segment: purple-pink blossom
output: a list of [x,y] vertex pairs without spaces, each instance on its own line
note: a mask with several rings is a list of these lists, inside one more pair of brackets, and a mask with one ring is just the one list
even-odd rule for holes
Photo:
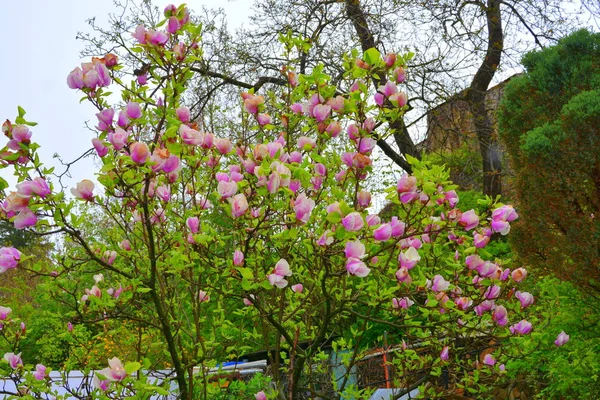
[[369,269],[364,262],[357,258],[348,258],[346,262],[346,268],[347,272],[353,275],[360,277],[366,277],[370,273],[370,269]]
[[521,320],[519,323],[512,325],[509,329],[512,334],[517,334],[524,335],[529,334],[532,330],[532,324],[529,322],[525,320]]
[[561,331],[554,342],[554,343],[557,347],[561,347],[562,346],[568,342],[570,338],[568,334],[567,334],[563,331]]
[[92,181],[85,179],[77,184],[76,188],[71,188],[71,193],[77,198],[88,201],[92,201],[94,196],[93,197],[94,184]]
[[2,247],[0,250],[0,274],[10,269],[16,268],[20,260],[21,256],[21,252],[15,248],[11,247]]
[[342,224],[347,231],[357,231],[361,230],[364,226],[364,221],[360,213],[356,212],[352,212],[342,219]]

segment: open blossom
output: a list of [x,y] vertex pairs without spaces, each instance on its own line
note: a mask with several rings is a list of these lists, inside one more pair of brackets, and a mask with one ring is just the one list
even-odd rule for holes
[[494,366],[496,363],[496,361],[492,354],[487,354],[484,356],[483,363],[484,364],[490,366]]
[[505,205],[496,209],[492,212],[492,220],[490,225],[492,230],[495,232],[498,232],[504,235],[508,234],[510,230],[510,222],[511,222],[518,218],[518,216],[513,207],[509,205]]
[[210,297],[205,290],[199,290],[198,295],[198,299],[200,303],[207,302],[210,300]]
[[249,94],[250,93],[244,93],[243,92],[242,97],[244,100],[244,109],[251,114],[257,114],[259,109],[259,106],[264,103],[264,99],[262,96]]
[[407,297],[403,297],[401,298],[393,298],[392,300],[392,304],[393,308],[397,309],[404,308],[402,309],[407,309],[413,305],[414,305],[414,301]]
[[130,149],[131,157],[132,161],[138,164],[142,164],[146,162],[146,161],[150,155],[150,151],[147,144],[143,142],[136,142],[130,145]]
[[280,259],[276,264],[274,269],[274,273],[281,276],[291,276],[292,274],[289,264],[285,259]]
[[237,193],[238,189],[238,186],[236,182],[232,181],[228,182],[224,181],[220,181],[217,185],[217,191],[221,198],[228,198],[233,196]]
[[413,268],[419,262],[421,258],[418,252],[415,248],[411,246],[404,252],[400,252],[398,259],[401,267],[404,267],[409,270]]
[[440,275],[436,275],[433,279],[431,289],[436,292],[439,292],[447,290],[450,284],[451,283],[447,281]]
[[477,214],[476,214],[474,210],[469,210],[461,215],[460,220],[459,218],[458,224],[463,227],[468,231],[476,227],[479,223],[479,218]]
[[33,374],[34,379],[39,380],[44,380],[46,373],[46,368],[45,366],[41,364],[37,364],[36,366],[36,370]]
[[255,400],[267,400],[267,397],[263,390],[259,392],[255,394]]
[[94,184],[92,181],[85,179],[77,184],[76,188],[71,188],[71,193],[77,198],[89,201],[93,201],[93,196]]
[[512,271],[511,276],[514,281],[518,283],[522,281],[526,278],[527,274],[527,270],[524,268],[520,267]]
[[357,231],[361,230],[364,226],[364,221],[360,213],[356,212],[352,212],[342,219],[342,224],[347,231]]
[[279,275],[275,274],[271,274],[268,276],[268,280],[270,284],[277,287],[278,288],[282,289],[286,287],[288,283],[284,276]]
[[15,248],[11,247],[2,247],[0,250],[0,274],[10,269],[16,268],[20,260],[21,256],[21,252]]
[[310,215],[312,211],[315,206],[315,201],[307,197],[305,193],[301,193],[296,199],[294,203],[294,210],[296,214],[296,218],[304,223],[308,222]]
[[570,338],[568,334],[567,335],[564,331],[560,331],[562,332],[557,336],[557,338],[554,342],[554,343],[557,347],[561,347],[562,346],[568,342]]
[[97,388],[104,390],[108,390],[108,383],[113,382],[122,381],[127,375],[127,374],[121,361],[118,358],[114,357],[108,361],[109,367],[97,372],[101,375],[107,380],[100,380],[97,374],[94,374],[93,384]]
[[40,177],[37,177],[32,180],[22,182],[16,185],[18,195],[24,197],[29,197],[33,195],[36,195],[44,198],[51,193],[51,191],[45,179]]
[[377,229],[374,230],[373,235],[374,239],[378,241],[385,241],[389,240],[392,236],[393,229],[392,228],[391,224],[387,223],[380,225]]
[[246,198],[244,194],[240,193],[230,198],[231,201],[232,215],[235,218],[239,217],[245,214],[249,206]]
[[497,324],[501,326],[505,326],[508,322],[507,315],[507,311],[505,307],[501,305],[496,307],[492,315],[492,318]]
[[12,312],[12,309],[8,307],[0,306],[0,321],[3,321],[7,319],[9,314]]
[[509,329],[512,334],[516,334],[525,335],[530,333],[532,329],[532,324],[525,320],[521,320],[519,323],[512,325]]
[[292,291],[296,293],[302,293],[303,289],[304,289],[302,284],[296,284],[292,286],[291,287]]
[[487,288],[484,294],[484,297],[487,299],[495,299],[499,296],[501,289],[498,285],[492,285]]
[[346,270],[352,275],[360,277],[366,277],[370,273],[370,269],[358,258],[348,258],[346,262]]
[[346,258],[353,258],[362,259],[365,255],[365,248],[364,244],[359,241],[361,240],[355,240],[357,241],[347,242],[345,248],[345,254]]
[[520,302],[522,308],[526,308],[532,304],[533,304],[534,300],[534,296],[527,292],[516,291],[515,296]]
[[21,353],[15,355],[14,353],[4,353],[4,358],[12,369],[16,369],[23,366],[23,363],[21,357]]

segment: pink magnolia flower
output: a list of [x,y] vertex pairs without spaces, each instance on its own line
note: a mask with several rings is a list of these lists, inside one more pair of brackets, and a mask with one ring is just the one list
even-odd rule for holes
[[99,124],[97,128],[101,131],[107,131],[112,125],[114,117],[115,111],[113,108],[106,108],[96,114],[97,119],[98,117]]
[[484,297],[487,299],[495,299],[499,296],[501,289],[498,285],[492,285],[487,288],[484,294]]
[[473,232],[474,240],[474,246],[477,248],[484,248],[489,242],[490,241],[490,237],[486,235],[481,234],[477,232]]
[[455,300],[455,303],[457,307],[457,308],[464,311],[468,309],[472,304],[473,303],[472,300],[467,297],[460,297]]
[[305,193],[301,193],[296,199],[294,203],[294,210],[296,214],[296,218],[305,223],[309,221],[310,215],[312,211],[315,206],[315,201],[307,197]]
[[92,201],[94,196],[93,197],[94,184],[92,181],[85,179],[87,180],[83,180],[77,184],[76,188],[71,188],[71,193],[77,198],[88,201]]
[[301,284],[296,284],[292,286],[291,287],[292,291],[296,293],[302,293],[303,289],[303,285]]
[[297,147],[301,150],[309,151],[313,149],[316,145],[316,141],[313,139],[309,138],[305,136],[301,136],[298,140],[297,143]]
[[526,308],[532,304],[533,304],[534,300],[534,296],[531,294],[527,292],[516,291],[515,296],[520,302],[523,309]]
[[13,222],[15,229],[23,229],[31,226],[35,226],[37,222],[37,217],[30,209],[26,209],[19,212],[15,218],[14,218]]
[[2,247],[0,250],[0,274],[10,269],[16,268],[20,260],[21,256],[21,252],[15,248],[11,247]]
[[216,138],[214,141],[214,145],[217,150],[221,154],[228,154],[232,149],[232,144],[230,140],[229,139],[221,138]]
[[415,248],[411,246],[404,252],[400,252],[398,259],[401,267],[404,267],[409,270],[413,268],[419,262],[421,258],[418,252]]
[[236,266],[242,266],[244,263],[244,254],[243,252],[239,250],[235,250],[233,256],[233,264]]
[[416,177],[408,175],[407,173],[404,173],[400,179],[398,180],[397,187],[397,193],[415,192],[417,187],[417,181]]
[[138,164],[144,164],[150,155],[150,151],[147,144],[143,142],[136,142],[130,145],[130,149],[131,157],[132,161]]
[[512,271],[511,276],[514,281],[518,283],[519,283],[524,280],[527,276],[527,270],[524,268],[520,267]]
[[371,202],[371,196],[370,192],[362,190],[357,194],[357,201],[359,206],[365,208],[369,206]]
[[389,240],[392,236],[392,231],[393,231],[392,227],[389,223],[385,223],[380,226],[376,229],[374,230],[373,235],[374,239],[378,241],[385,241]]
[[217,191],[221,198],[228,198],[233,196],[237,193],[238,189],[238,186],[236,182],[232,181],[228,182],[224,181],[220,181],[217,185]]
[[530,333],[532,329],[532,324],[525,320],[521,320],[519,323],[512,325],[509,329],[512,334],[516,334],[525,335]]
[[80,67],[76,67],[75,69],[70,72],[67,78],[67,83],[69,88],[74,89],[81,89],[84,87],[83,78],[83,73]]
[[475,311],[478,316],[482,315],[486,312],[495,310],[496,306],[495,301],[493,300],[487,300],[485,301],[484,301],[474,308]]
[[263,390],[259,392],[255,394],[255,400],[267,400],[267,397]]
[[337,121],[333,121],[329,123],[329,124],[326,128],[326,132],[328,132],[331,136],[333,138],[337,137],[341,131],[342,130],[342,126]]
[[331,234],[331,230],[327,230],[323,232],[323,233],[317,241],[317,244],[322,247],[330,245],[334,242],[334,238]]
[[322,122],[326,120],[329,116],[331,112],[331,107],[332,106],[319,104],[314,107],[312,113],[317,122]]
[[407,297],[403,297],[401,298],[393,298],[392,300],[392,304],[393,308],[398,309],[402,308],[403,309],[407,309],[413,305],[414,305],[414,301]]
[[563,331],[561,331],[554,342],[554,343],[557,347],[561,347],[562,346],[568,342],[570,338],[568,334],[567,334]]
[[479,218],[478,216],[473,209],[462,214],[458,222],[459,225],[465,228],[467,231],[475,228],[479,223]]
[[0,306],[0,321],[3,321],[7,319],[9,314],[12,312],[12,309],[8,307]]
[[505,307],[501,305],[497,306],[492,314],[492,318],[497,324],[501,326],[505,326],[508,322],[507,315],[507,311]]
[[268,280],[271,285],[281,289],[285,288],[287,286],[288,282],[285,278],[285,276],[283,276],[276,274],[271,274],[268,276]]
[[246,198],[244,194],[240,193],[230,198],[231,205],[232,209],[232,216],[235,218],[239,217],[245,214],[249,206]]
[[291,276],[292,272],[288,263],[285,259],[280,259],[276,264],[273,273],[280,276]]
[[447,290],[449,288],[450,282],[446,281],[441,275],[436,275],[433,279],[431,289],[436,292],[439,292]]
[[346,270],[352,275],[359,277],[366,277],[370,273],[370,269],[358,258],[348,258],[346,262]]
[[360,213],[356,212],[352,212],[342,219],[342,224],[347,231],[360,231],[364,226],[364,221]]
[[178,108],[177,107],[176,112],[177,117],[181,122],[185,123],[190,121],[190,112],[189,108],[182,106]]
[[440,359],[443,361],[447,361],[449,358],[449,347],[447,346],[445,346],[440,354]]
[[129,136],[129,132],[126,131],[119,127],[117,127],[114,132],[110,132],[107,136],[107,140],[111,143],[116,150],[120,150],[126,146]]
[[410,276],[409,271],[406,267],[401,267],[395,274],[397,279],[400,283],[404,283],[409,284],[412,282],[412,278]]
[[264,99],[262,96],[249,94],[247,93],[243,93],[242,96],[244,100],[244,109],[251,114],[257,114],[259,109],[259,106],[263,104],[264,103]]
[[484,364],[490,366],[494,366],[496,363],[496,361],[492,354],[487,354],[484,356],[483,363]]
[[93,138],[92,140],[92,144],[96,151],[99,157],[103,157],[107,154],[109,149],[108,148],[105,144],[104,142],[97,138]]
[[258,124],[261,126],[261,127],[271,123],[272,121],[272,120],[271,116],[265,113],[261,113],[256,116]]
[[[106,378],[110,382],[119,382],[123,380],[127,375],[127,374],[121,361],[117,357],[113,357],[112,359],[108,360],[109,367],[97,372]],[[96,373],[94,376],[94,385],[98,388],[105,390],[102,386],[107,386],[107,383],[103,385]]]
[[21,353],[20,353],[16,355],[13,353],[4,353],[4,358],[12,369],[16,369],[23,366],[23,363],[21,357]]
[[197,217],[189,217],[186,221],[186,225],[189,229],[191,233],[196,234],[194,233],[198,233],[199,229],[199,218]]
[[[405,223],[401,221],[399,221],[397,217],[393,216],[390,221],[390,225],[392,229],[392,236],[395,238],[399,237],[403,235],[405,231]],[[420,246],[418,247],[414,246],[412,247],[419,248]]]
[[400,67],[398,67],[393,71],[393,75],[397,83],[401,83],[404,82],[406,74],[404,68]]
[[466,257],[466,263],[467,267],[471,270],[477,269],[478,267],[484,263],[484,261],[478,254],[474,254]]
[[46,368],[45,366],[41,364],[37,364],[36,366],[36,370],[33,374],[34,379],[39,380],[44,380],[46,375]]
[[200,303],[208,302],[210,299],[210,297],[205,290],[199,290],[198,295],[198,299]]
[[357,241],[347,242],[345,248],[345,254],[346,258],[353,258],[362,259],[365,255],[365,249],[366,251],[364,244],[359,241],[361,240],[355,240]]
[[496,274],[498,270],[498,266],[495,264],[489,261],[485,261],[476,268],[478,272],[481,277],[486,278],[491,277]]

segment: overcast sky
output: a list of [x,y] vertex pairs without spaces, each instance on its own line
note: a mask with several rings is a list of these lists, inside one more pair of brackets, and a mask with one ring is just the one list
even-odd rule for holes
[[[113,9],[111,0],[84,1],[78,0],[22,0],[18,1],[1,1],[0,22],[0,123],[6,119],[15,120],[18,104],[27,111],[26,119],[37,122],[38,126],[32,128],[33,139],[41,145],[40,156],[42,160],[50,161],[54,153],[58,153],[66,162],[75,159],[91,146],[92,132],[85,127],[85,122],[89,120],[92,126],[96,125],[95,109],[85,102],[79,105],[80,93],[67,87],[66,80],[67,74],[82,62],[78,56],[84,44],[75,38],[79,31],[89,31],[86,20],[95,16],[98,24],[106,26],[107,16]],[[186,4],[193,10],[198,9],[203,5],[213,8],[224,8],[228,16],[228,25],[231,30],[246,22],[251,12],[252,0],[187,0]],[[93,166],[91,160],[86,160],[73,171],[72,185],[85,178],[93,178]],[[10,168],[0,170],[0,175],[12,184],[17,182],[11,178]],[[154,3],[162,9],[172,2],[155,0]],[[5,138],[1,138],[2,147],[5,143]]]

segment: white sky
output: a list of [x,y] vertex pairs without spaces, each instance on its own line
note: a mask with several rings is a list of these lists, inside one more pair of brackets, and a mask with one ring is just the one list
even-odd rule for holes
[[[107,16],[113,9],[111,0],[82,1],[78,0],[28,0],[12,1],[2,0],[0,15],[0,124],[7,119],[14,122],[19,104],[27,111],[26,119],[37,122],[37,126],[32,128],[32,139],[41,145],[40,158],[47,164],[53,165],[52,155],[57,152],[65,161],[71,161],[91,147],[92,132],[85,127],[85,122],[89,120],[91,127],[96,125],[95,109],[85,102],[80,104],[81,92],[69,89],[66,83],[67,74],[82,62],[78,55],[85,44],[75,38],[79,31],[90,31],[85,20],[95,16],[99,26],[106,26]],[[224,8],[228,16],[228,29],[234,29],[244,23],[251,13],[252,0],[189,0],[185,2],[191,10],[199,10],[202,5],[214,8]],[[94,170],[91,158],[77,165],[72,174],[71,187],[83,179],[92,179]],[[0,175],[14,185],[15,181],[11,176],[11,168],[0,170]],[[154,0],[161,10],[171,2]],[[0,141],[3,146],[8,139],[1,137]]]

